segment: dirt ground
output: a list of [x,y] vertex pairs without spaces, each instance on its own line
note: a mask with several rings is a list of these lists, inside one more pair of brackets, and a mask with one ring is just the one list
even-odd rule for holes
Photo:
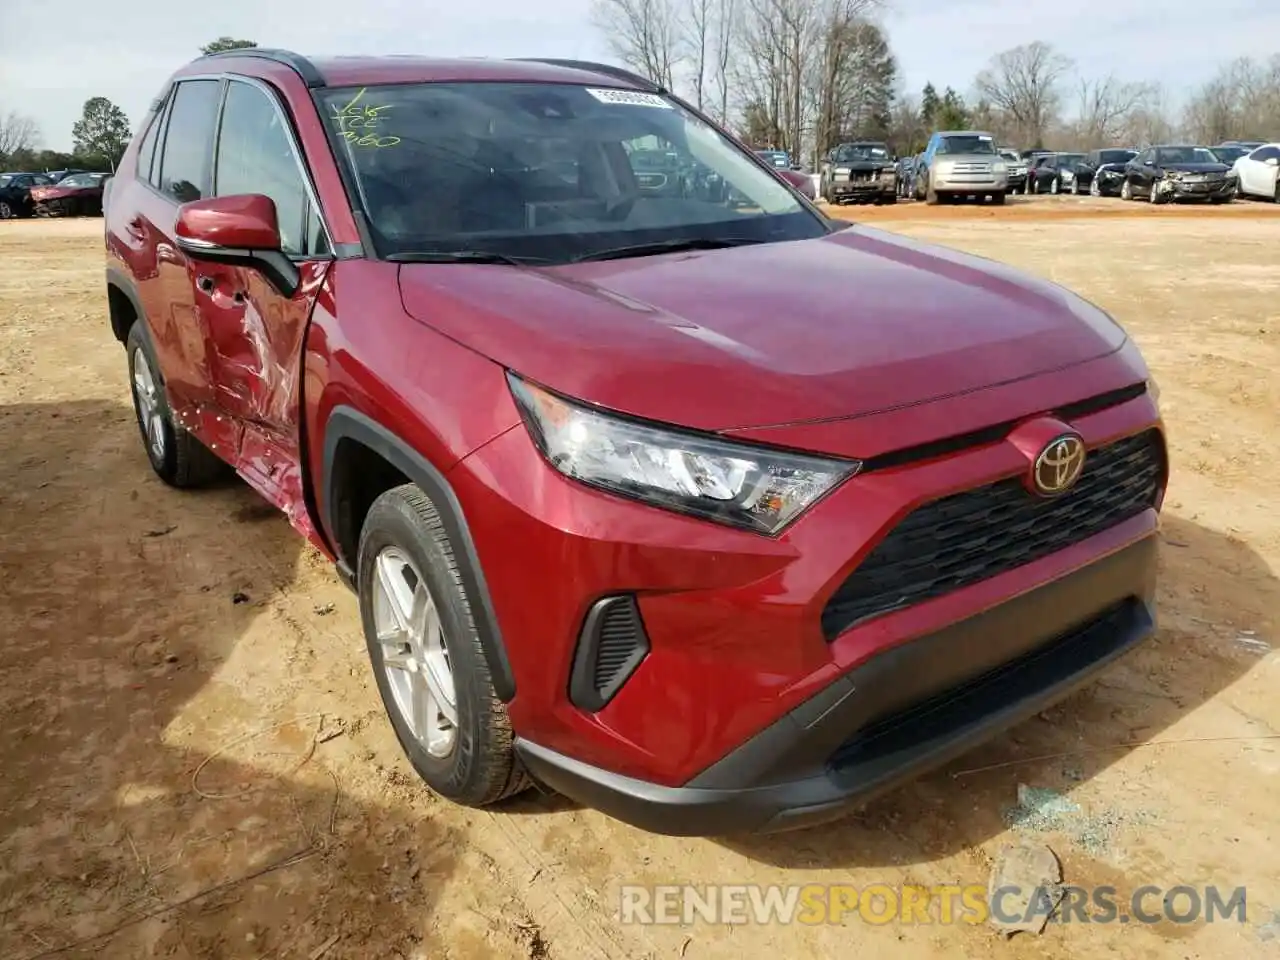
[[[325,563],[243,485],[187,494],[165,488],[149,471],[129,406],[123,353],[107,329],[99,220],[0,223],[0,834],[0,958],[455,958],[912,958],[1242,958],[1280,953],[1279,746],[1280,522],[1275,480],[1280,412],[1280,209],[1261,203],[1187,209],[1072,198],[1017,198],[1006,208],[843,208],[839,214],[1011,262],[1075,289],[1112,312],[1141,344],[1160,384],[1174,466],[1163,530],[1160,635],[1067,702],[843,822],[807,832],[724,841],[656,838],[555,797],[531,792],[494,811],[466,811],[432,799],[400,755],[371,681],[354,602]],[[1112,884],[1123,897],[1143,884],[1248,887],[1248,923],[1061,925],[1006,941],[985,926],[862,922],[815,926],[625,925],[617,921],[619,884],[985,884],[993,856],[1023,833],[1052,845],[1069,884]],[[1080,813],[1010,826],[1019,784],[1059,791]]]

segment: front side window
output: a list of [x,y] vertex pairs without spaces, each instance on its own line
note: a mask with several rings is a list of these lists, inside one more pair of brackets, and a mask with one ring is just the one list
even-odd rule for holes
[[1250,156],[1251,159],[1258,162],[1265,162],[1270,159],[1280,157],[1280,148],[1265,146],[1254,151]]
[[763,242],[820,236],[828,232],[821,219],[799,202],[787,185],[760,168],[744,150],[668,98],[637,91],[543,83],[443,82],[326,90],[318,98],[332,141],[362,207],[379,255],[460,252],[560,263],[622,246],[672,242]]
[[216,195],[260,194],[269,197],[275,204],[282,249],[286,254],[300,255],[306,252],[307,195],[290,136],[284,127],[283,116],[263,91],[248,83],[233,81],[228,86],[220,129],[214,185]]
[[220,82],[215,80],[194,80],[179,82],[175,92],[166,132],[159,176],[159,189],[180,203],[190,202],[209,195],[211,147],[217,112]]

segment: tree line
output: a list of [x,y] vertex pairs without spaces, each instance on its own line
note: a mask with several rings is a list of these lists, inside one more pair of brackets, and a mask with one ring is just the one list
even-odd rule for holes
[[[42,148],[41,130],[35,119],[19,111],[0,112],[0,172],[32,171],[39,172],[73,168],[104,172],[114,172],[132,137],[132,128],[124,111],[106,97],[91,97],[84,103],[81,118],[72,125],[73,150],[69,153]],[[223,36],[200,48],[202,55],[258,46],[255,42]]]
[[815,157],[841,141],[857,138],[888,140],[902,154],[919,151],[933,130],[979,128],[1024,149],[1084,150],[1105,146],[1139,146],[1175,140],[1211,144],[1227,139],[1270,139],[1280,137],[1280,53],[1264,61],[1242,58],[1224,65],[1215,77],[1190,94],[1180,112],[1170,109],[1171,92],[1156,83],[1083,75],[1070,58],[1042,40],[995,53],[976,77],[949,85],[927,83],[918,94],[902,91],[898,64],[881,18],[887,0],[593,0],[593,20],[619,62],[682,95],[729,127],[753,147],[784,149],[798,157]]

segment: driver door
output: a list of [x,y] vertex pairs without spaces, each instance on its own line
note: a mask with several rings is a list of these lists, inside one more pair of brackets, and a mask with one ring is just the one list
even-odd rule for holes
[[282,249],[300,271],[299,288],[289,296],[276,288],[262,271],[246,265],[190,261],[200,323],[203,330],[214,405],[235,424],[240,440],[232,463],[248,483],[289,515],[295,526],[308,523],[305,511],[290,509],[302,501],[300,440],[302,360],[307,327],[332,261],[326,230],[316,209],[289,123],[272,93],[252,82],[229,76],[219,128],[213,183],[214,196],[256,194],[268,196],[275,204]]

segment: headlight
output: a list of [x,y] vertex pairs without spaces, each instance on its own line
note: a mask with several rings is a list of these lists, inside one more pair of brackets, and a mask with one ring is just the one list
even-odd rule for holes
[[850,168],[846,167],[837,167],[833,170],[835,174],[845,175],[851,173]]
[[563,474],[588,485],[663,508],[762,533],[775,534],[843,480],[858,472],[860,462],[832,460],[768,449],[641,423],[581,406],[508,374],[509,384],[534,443],[551,464]]
[[995,174],[1003,174],[1008,172],[1008,168],[1007,164],[1001,161],[997,161],[992,164],[992,169]]

